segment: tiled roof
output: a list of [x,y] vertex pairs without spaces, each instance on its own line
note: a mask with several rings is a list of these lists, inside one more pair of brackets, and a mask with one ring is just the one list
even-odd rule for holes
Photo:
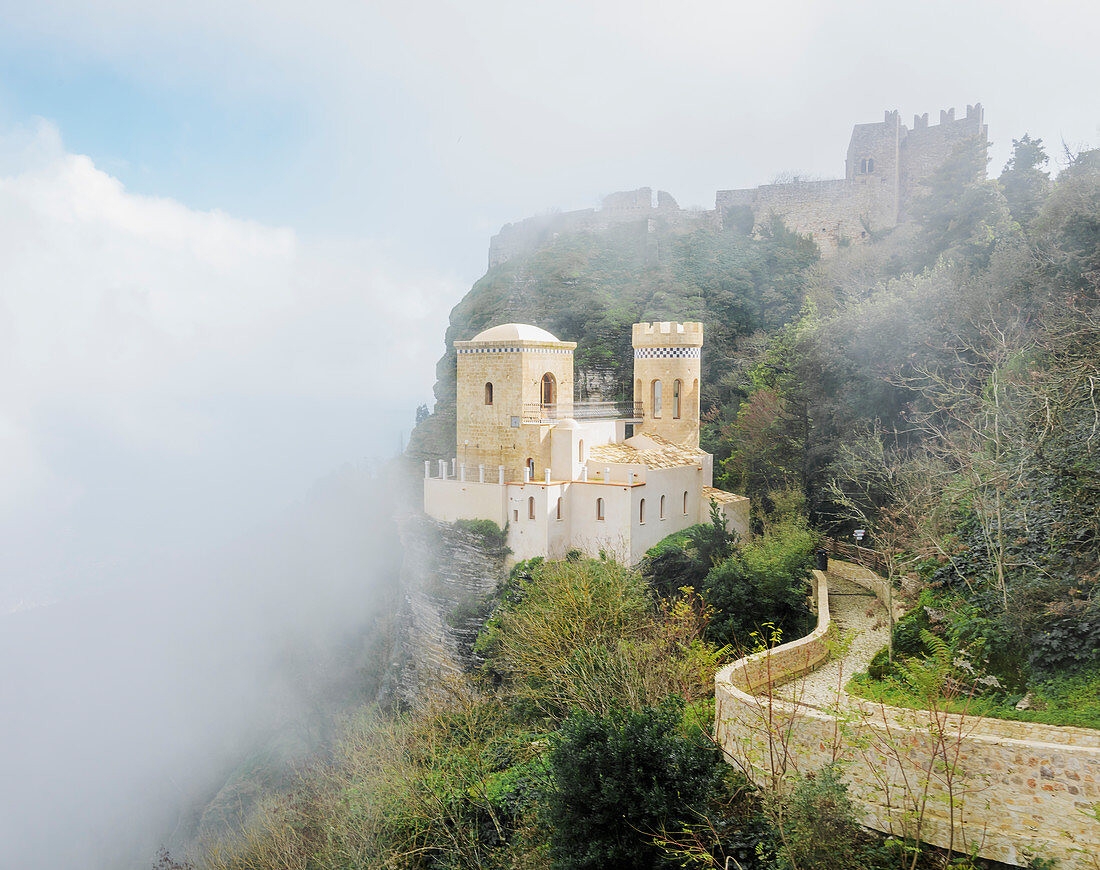
[[681,467],[682,466],[699,464],[706,455],[701,449],[681,446],[656,435],[646,434],[645,438],[654,443],[655,447],[651,449],[638,449],[633,446],[623,443],[595,445],[590,448],[589,457],[592,462],[612,464],[639,464],[653,469]]
[[720,490],[712,487],[703,487],[702,492],[703,499],[708,502],[713,500],[719,504],[729,503],[746,500],[745,496],[738,495]]

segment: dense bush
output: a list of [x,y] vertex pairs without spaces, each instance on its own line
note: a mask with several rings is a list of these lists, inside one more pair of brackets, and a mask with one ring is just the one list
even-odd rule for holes
[[485,627],[475,648],[486,658],[486,668],[520,709],[553,722],[561,719],[573,708],[604,714],[615,708],[640,709],[675,693],[690,701],[711,694],[721,649],[703,642],[702,634],[710,613],[693,592],[655,604],[645,583],[638,573],[610,561],[585,559],[575,561],[539,563],[530,571],[514,572],[509,591]]
[[739,642],[747,645],[750,633],[760,629],[764,623],[773,623],[788,640],[800,637],[810,628],[811,618],[808,596],[815,538],[803,522],[789,521],[769,529],[767,533],[740,547],[728,558],[708,572],[703,584],[703,596],[716,611],[707,629],[707,638],[720,643]]
[[684,736],[681,729],[682,704],[671,698],[658,707],[632,712],[613,711],[607,717],[579,712],[568,718],[552,741],[550,761],[554,784],[549,803],[549,819],[552,825],[551,852],[555,867],[561,870],[602,870],[606,868],[650,868],[678,866],[666,859],[655,839],[662,831],[695,821],[721,776],[721,757],[712,745]]

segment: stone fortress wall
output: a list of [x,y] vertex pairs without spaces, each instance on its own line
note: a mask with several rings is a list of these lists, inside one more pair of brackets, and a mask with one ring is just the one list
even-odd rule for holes
[[558,235],[580,232],[601,232],[613,225],[659,219],[674,227],[691,228],[695,226],[715,223],[715,211],[682,209],[667,191],[658,191],[655,199],[651,188],[643,187],[636,190],[612,193],[602,199],[600,208],[551,213],[531,217],[514,224],[506,224],[499,233],[490,238],[489,269],[519,255],[551,245]]
[[[826,574],[814,570],[815,599],[819,617],[818,627],[809,636],[739,660],[716,674],[716,732],[728,759],[761,785],[792,771],[808,774],[835,760],[845,765],[843,777],[867,827],[897,835],[908,834],[930,843],[1016,865],[1026,865],[1030,857],[1055,858],[1063,870],[1096,870],[1100,846],[1100,732],[1078,728],[940,714],[881,706],[846,696],[838,698],[839,711],[777,699],[771,688],[813,669],[827,659],[831,648],[829,598]],[[885,604],[885,585],[859,579]],[[923,803],[919,832],[914,828]]]
[[755,232],[777,215],[791,229],[813,238],[825,256],[835,253],[840,246],[865,241],[875,232],[889,229],[908,218],[909,208],[924,182],[960,142],[976,137],[985,143],[988,133],[981,104],[967,105],[965,116],[956,119],[954,108],[940,112],[939,124],[929,126],[927,113],[915,116],[912,129],[901,123],[898,111],[886,111],[882,122],[855,125],[846,154],[844,179],[806,181],[800,179],[746,189],[717,191],[715,210],[682,210],[670,194],[647,187],[611,194],[603,199],[600,208],[541,215],[505,226],[490,240],[489,268],[499,265],[514,257],[552,244],[559,234],[602,231],[613,225],[648,220],[647,229],[652,234],[658,221],[675,229],[689,230],[704,225],[721,227],[725,222],[746,220],[750,211]]

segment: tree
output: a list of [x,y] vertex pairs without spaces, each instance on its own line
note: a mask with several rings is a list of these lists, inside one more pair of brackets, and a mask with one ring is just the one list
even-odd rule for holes
[[1051,186],[1050,174],[1041,168],[1049,162],[1041,139],[1032,139],[1026,133],[1022,138],[1013,140],[1013,155],[1006,163],[998,180],[1013,218],[1023,227],[1028,227],[1036,216]]
[[550,758],[553,782],[548,814],[552,825],[551,852],[555,867],[564,870],[602,870],[606,868],[652,868],[677,866],[664,858],[656,838],[662,831],[696,821],[721,773],[720,758],[713,746],[683,735],[681,728],[683,703],[674,697],[655,707],[636,712],[615,711],[605,717],[577,711],[552,739]]
[[987,267],[996,244],[1011,235],[1007,203],[997,184],[985,179],[987,144],[978,137],[960,142],[950,156],[932,174],[925,183],[923,194],[913,203],[912,212],[921,227],[916,264],[921,267],[933,266],[939,258],[957,264],[973,272]]

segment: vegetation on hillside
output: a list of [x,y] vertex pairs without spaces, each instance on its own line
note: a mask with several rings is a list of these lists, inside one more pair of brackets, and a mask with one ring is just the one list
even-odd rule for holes
[[[565,561],[520,563],[501,592],[479,642],[485,665],[466,679],[439,685],[420,708],[389,716],[365,708],[349,718],[331,756],[304,770],[296,787],[267,797],[237,835],[207,844],[198,861],[203,868],[571,868],[739,867],[766,870],[814,867],[821,855],[842,848],[841,866],[883,868],[912,864],[910,851],[859,829],[844,786],[833,772],[798,781],[783,795],[766,795],[751,785],[711,742],[714,673],[733,650],[707,640],[713,613],[690,587],[664,597],[639,573],[609,561],[575,558]],[[766,553],[799,552],[802,528],[778,528],[758,544]],[[739,558],[736,545],[717,566]],[[704,527],[692,530],[689,537],[706,538]],[[916,866],[933,867],[931,852]]]
[[[1100,637],[1100,151],[1075,154],[1052,180],[1042,142],[1023,136],[998,179],[985,179],[985,153],[965,145],[932,177],[908,224],[821,262],[811,244],[775,224],[759,239],[740,226],[683,233],[624,224],[601,233],[561,236],[552,246],[490,270],[453,312],[447,343],[504,320],[528,321],[578,342],[579,374],[611,393],[629,394],[630,323],[650,318],[704,321],[704,447],[715,454],[718,484],[752,496],[754,538],[738,542],[717,517],[658,544],[637,570],[573,554],[561,563],[523,562],[493,598],[476,604],[485,622],[476,646],[481,670],[436,691],[421,709],[351,715],[331,754],[303,771],[295,787],[268,796],[238,838],[207,847],[199,863],[216,868],[719,867],[768,868],[944,866],[949,857],[860,830],[837,769],[790,781],[785,792],[761,793],[708,743],[714,670],[737,648],[775,631],[790,640],[809,629],[806,577],[817,537],[865,529],[911,612],[895,626],[893,662],[881,654],[854,688],[891,702],[965,697],[970,710],[1096,727]],[[436,409],[417,429],[421,447],[453,426],[453,357],[441,360]],[[499,530],[469,528],[499,548]],[[955,855],[953,867],[981,864]]]

